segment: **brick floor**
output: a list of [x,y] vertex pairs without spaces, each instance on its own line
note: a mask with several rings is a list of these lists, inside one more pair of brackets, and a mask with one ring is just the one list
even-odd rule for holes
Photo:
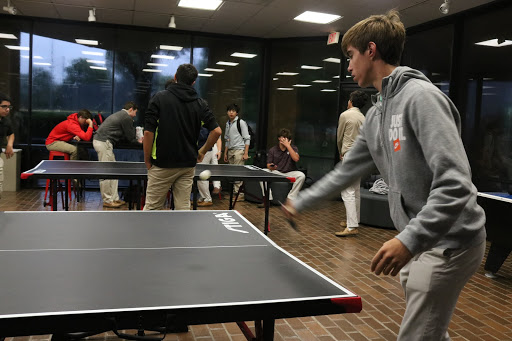
[[[402,291],[397,278],[376,276],[369,272],[370,261],[383,242],[393,237],[397,231],[366,227],[362,227],[359,235],[343,239],[333,236],[339,228],[339,221],[344,218],[344,208],[341,201],[327,201],[316,209],[302,214],[298,220],[300,232],[296,232],[288,226],[278,207],[270,207],[271,232],[269,236],[281,247],[327,276],[361,296],[363,300],[363,311],[359,314],[347,314],[287,319],[276,321],[275,340],[395,340],[405,305]],[[484,277],[483,264],[464,289],[458,303],[449,331],[453,341],[474,340],[512,340],[512,261],[509,257],[500,271],[502,278],[492,280]],[[243,335],[234,322],[222,324],[191,326],[189,333],[169,334],[165,340],[195,340],[199,341],[216,340],[244,341]],[[5,192],[0,202],[0,211],[49,211],[42,204],[45,190],[25,189],[19,192]],[[255,225],[261,228],[264,223],[264,211],[252,203],[241,202],[236,205],[236,209]],[[85,201],[78,203],[73,200],[70,205],[70,210],[103,210],[99,191],[87,191]],[[5,341],[23,341],[48,340],[51,336],[40,336],[8,338]],[[228,209],[228,199],[220,200],[215,197],[213,206],[206,209]],[[117,339],[111,332],[89,338],[95,340]],[[253,323],[247,323],[253,329]]]

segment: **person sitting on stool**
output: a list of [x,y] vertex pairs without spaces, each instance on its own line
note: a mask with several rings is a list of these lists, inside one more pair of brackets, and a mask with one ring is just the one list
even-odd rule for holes
[[[294,200],[305,182],[305,174],[302,172],[297,170],[296,162],[298,162],[300,158],[297,147],[291,144],[291,132],[287,129],[284,128],[279,131],[277,138],[278,138],[278,144],[270,149],[267,155],[267,171],[277,174],[295,178],[295,181],[287,197],[289,199]],[[269,191],[269,200],[272,200],[272,195]],[[262,190],[263,192],[263,184],[260,183]],[[263,205],[259,205],[259,207],[264,207]]]

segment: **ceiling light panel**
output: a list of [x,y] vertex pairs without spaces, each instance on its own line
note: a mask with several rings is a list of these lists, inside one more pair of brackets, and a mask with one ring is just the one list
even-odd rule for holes
[[104,53],[102,52],[86,51],[82,51],[82,54],[87,55],[100,56],[104,56]]
[[91,60],[90,59],[86,60],[88,63],[99,64],[105,64],[105,61],[99,60]]
[[17,37],[15,35],[6,33],[0,33],[0,39],[17,39]]
[[338,58],[334,58],[330,57],[331,58],[327,58],[322,61],[334,63],[339,63],[342,61]]
[[150,58],[159,59],[169,59],[171,60],[176,58],[174,56],[162,55],[154,54],[150,56],[152,57]]
[[292,86],[297,87],[301,87],[306,88],[304,87],[309,87],[312,85],[308,84],[295,84]]
[[160,63],[147,63],[148,66],[166,67],[168,66],[168,64]]
[[313,83],[329,83],[332,81],[330,80],[314,80]]
[[184,48],[181,46],[164,45],[160,45],[160,49],[165,50],[180,51]]
[[501,47],[509,45],[512,45],[512,41],[510,40],[504,40],[500,41],[497,39],[493,39],[489,40],[475,43],[477,45],[493,47]]
[[224,69],[208,68],[203,69],[206,71],[215,72],[223,72],[226,70]]
[[106,67],[96,66],[90,66],[91,69],[102,70],[107,70],[107,69]]
[[289,76],[293,76],[298,75],[298,73],[290,72],[278,72],[280,73],[276,73],[276,75]]
[[290,91],[295,89],[292,88],[277,88],[277,90],[286,91]]
[[80,39],[75,39],[76,43],[80,44],[89,45],[98,45],[98,41],[94,40]]
[[215,10],[221,5],[222,1],[220,0],[180,0],[178,4],[179,7],[207,10]]
[[29,51],[30,49],[29,47],[19,46],[10,45],[6,45],[4,46],[8,48],[9,49],[14,50],[25,51]]
[[220,61],[219,62],[215,63],[219,65],[232,66],[236,66],[240,64],[238,63],[230,62]]
[[319,66],[303,65],[301,67],[302,69],[306,69],[315,70],[321,69],[323,68]]
[[212,74],[208,74],[198,73],[198,76],[203,77],[211,77],[214,75]]
[[141,71],[145,72],[149,72],[158,73],[162,72],[162,70],[156,69],[144,69]]
[[253,58],[257,56],[258,55],[254,54],[245,53],[236,52],[230,55],[233,57],[246,58]]
[[305,11],[305,12],[294,18],[294,20],[313,23],[322,24],[326,24],[331,23],[341,18],[341,16],[337,15],[330,14],[318,12],[309,11]]

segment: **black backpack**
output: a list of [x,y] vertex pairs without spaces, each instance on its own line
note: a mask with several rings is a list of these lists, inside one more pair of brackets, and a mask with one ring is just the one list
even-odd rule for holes
[[[248,122],[244,121],[246,123],[250,137],[250,142],[249,149],[253,149],[254,148],[256,144],[255,142],[256,137],[252,129],[247,123]],[[238,119],[237,122],[237,128],[239,132],[240,135],[242,135],[241,128],[241,122],[240,124],[241,119]]]

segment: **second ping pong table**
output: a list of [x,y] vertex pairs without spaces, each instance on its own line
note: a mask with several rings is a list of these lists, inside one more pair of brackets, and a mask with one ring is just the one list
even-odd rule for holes
[[[30,177],[35,178],[50,179],[51,193],[57,193],[57,184],[60,180],[77,179],[121,179],[134,180],[138,182],[136,195],[137,201],[137,209],[140,209],[140,202],[142,182],[147,179],[147,169],[145,163],[141,162],[121,162],[78,161],[60,160],[43,160],[36,167],[21,174],[22,179],[26,179]],[[263,199],[265,206],[265,212],[264,231],[267,235],[269,224],[269,183],[274,182],[294,182],[296,179],[268,172],[258,167],[250,165],[236,165],[220,164],[216,165],[208,164],[197,164],[195,170],[194,184],[198,181],[199,175],[203,170],[211,170],[211,175],[210,180],[219,180],[228,179],[231,185],[230,192],[230,202],[229,209],[233,209],[237,197],[233,201],[233,191],[232,189],[234,181],[258,181],[262,183],[263,187]],[[194,193],[193,208],[197,210],[197,186],[194,186]],[[57,211],[57,195],[52,195],[52,209]],[[68,197],[64,195],[65,199],[65,210],[68,210]],[[69,181],[65,181],[67,187]]]
[[249,340],[254,336],[242,321],[255,321],[257,339],[273,340],[275,319],[319,315],[360,312],[362,308],[361,298],[284,251],[236,211],[200,211],[0,212],[0,315],[0,337],[53,334],[55,339],[67,339],[67,333],[98,333],[113,330],[116,334],[125,329],[148,330],[163,330],[179,325],[237,322]]

